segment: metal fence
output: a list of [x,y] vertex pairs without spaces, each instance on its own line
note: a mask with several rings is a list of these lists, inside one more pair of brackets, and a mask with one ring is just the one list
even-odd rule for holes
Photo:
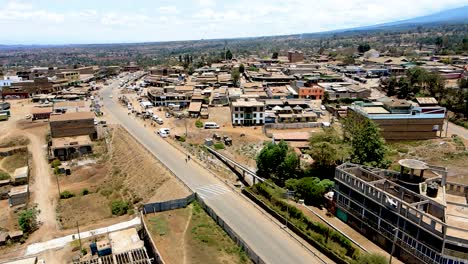
[[255,252],[233,229],[221,218],[204,202],[200,196],[196,195],[196,199],[200,205],[207,213],[229,236],[247,255],[251,259],[253,263],[258,264],[265,264],[266,262],[258,255]]
[[143,214],[146,214],[172,210],[185,207],[193,201],[195,200],[195,194],[193,193],[188,196],[187,197],[175,200],[145,204],[143,207]]
[[140,212],[141,216],[142,227],[141,234],[143,240],[146,248],[150,257],[153,258],[154,262],[152,263],[161,264],[165,264],[165,263],[160,253],[157,248],[155,243],[149,232],[144,220],[144,217],[142,212]]

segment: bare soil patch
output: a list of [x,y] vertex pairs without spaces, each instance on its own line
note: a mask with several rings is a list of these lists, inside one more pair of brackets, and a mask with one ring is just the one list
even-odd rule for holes
[[[166,167],[142,146],[123,128],[116,126],[111,129],[108,138],[95,142],[93,155],[67,163],[72,172],[69,176],[59,176],[60,186],[61,191],[71,191],[76,197],[61,200],[58,208],[59,220],[64,228],[73,227],[78,220],[81,224],[86,225],[112,217],[111,208],[112,201],[121,200],[128,202],[132,211],[138,210],[144,203],[182,198],[187,196],[190,192],[170,172]],[[85,189],[91,193],[83,197],[82,193]]]

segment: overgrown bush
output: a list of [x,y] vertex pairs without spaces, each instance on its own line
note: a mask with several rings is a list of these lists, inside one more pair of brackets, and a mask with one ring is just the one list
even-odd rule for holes
[[57,159],[56,159],[51,162],[51,166],[52,168],[56,168],[61,165],[61,161]]
[[1,171],[0,172],[0,180],[6,180],[10,179],[10,175],[8,173]]
[[224,144],[220,142],[218,142],[213,145],[215,149],[220,150],[225,148]]
[[111,206],[111,210],[113,215],[121,216],[127,213],[129,209],[129,205],[128,202],[120,200],[116,200],[118,201],[112,201]]
[[64,191],[60,193],[60,199],[67,199],[71,198],[75,196],[75,194],[69,191]]
[[82,197],[83,196],[87,195],[91,192],[89,190],[85,188],[85,190],[84,188],[81,192]]
[[375,253],[370,253],[366,254],[362,254],[361,257],[360,255],[356,262],[358,264],[384,264],[388,263],[388,261],[385,256],[380,255]]
[[177,140],[181,142],[185,142],[186,141],[186,137],[184,136],[179,136],[178,135]]
[[203,122],[199,120],[196,120],[195,122],[195,126],[198,128],[203,128]]

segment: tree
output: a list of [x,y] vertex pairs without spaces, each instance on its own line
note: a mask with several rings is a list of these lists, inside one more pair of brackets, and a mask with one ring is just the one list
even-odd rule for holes
[[34,207],[27,209],[23,211],[19,214],[18,223],[21,230],[25,233],[30,233],[37,229],[38,226],[37,217],[40,212],[40,209],[39,211],[35,205]]
[[344,142],[333,128],[327,128],[322,132],[316,134],[309,139],[310,149],[309,153],[314,161],[311,168],[318,170],[322,174],[333,174],[336,165],[341,163],[341,162],[349,157],[350,150],[348,145]]
[[279,54],[277,53],[279,52],[273,52],[272,57],[272,59],[278,59]]
[[351,162],[375,167],[386,168],[389,166],[390,162],[387,158],[388,150],[377,126],[374,122],[351,112],[342,122],[344,137],[351,145]]
[[439,101],[445,89],[445,80],[437,73],[427,73],[425,79],[425,89],[428,91],[430,95],[434,97]]
[[270,142],[266,143],[262,150],[260,152],[256,159],[257,165],[257,175],[264,178],[272,179],[276,184],[280,186],[284,186],[284,182],[288,179],[293,178],[297,178],[301,175],[301,171],[299,169],[299,159],[295,153],[291,150],[286,142],[281,141],[277,144]]
[[113,215],[121,216],[122,215],[126,214],[129,208],[129,206],[128,202],[120,200],[116,200],[118,201],[112,201],[111,206],[111,211]]
[[237,86],[240,78],[240,74],[239,69],[233,69],[231,72],[231,77],[233,82],[235,86]]
[[363,53],[369,51],[371,48],[369,44],[367,43],[363,43],[365,44],[360,44],[358,47],[358,51],[359,53]]
[[225,56],[227,60],[231,60],[233,57],[233,56],[232,52],[228,49],[225,54]]
[[239,72],[242,73],[246,72],[245,71],[245,66],[242,64],[240,64],[239,68]]

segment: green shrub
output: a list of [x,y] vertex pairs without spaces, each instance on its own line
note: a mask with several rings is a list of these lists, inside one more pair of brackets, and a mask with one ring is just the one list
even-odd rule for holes
[[8,173],[1,171],[0,172],[0,180],[6,180],[10,179],[10,175]]
[[117,215],[118,216],[126,214],[129,209],[129,205],[128,202],[120,200],[116,200],[118,201],[112,201],[111,206],[111,210],[113,215]]
[[177,137],[177,140],[181,142],[185,142],[186,141],[186,137],[184,136],[181,136]]
[[41,212],[36,207],[32,207],[23,211],[19,214],[18,223],[21,230],[26,234],[27,234],[37,229],[38,225],[37,219],[37,215]]
[[51,166],[52,168],[56,168],[61,165],[61,161],[57,159],[56,159],[51,162]]
[[218,142],[213,145],[215,149],[220,150],[225,148],[224,144],[222,142]]
[[359,257],[356,262],[358,264],[384,264],[388,263],[388,261],[385,256],[380,255],[375,253],[367,253],[369,254],[364,254]]
[[75,196],[72,192],[68,191],[64,191],[60,193],[60,199],[67,199],[71,198]]
[[85,190],[84,188],[81,192],[82,197],[83,196],[87,195],[91,192],[89,190],[85,188]]
[[196,120],[195,122],[195,126],[198,128],[202,128],[203,126],[203,122],[199,120]]
[[83,256],[87,255],[87,253],[88,253],[86,248],[82,248],[81,251],[81,252]]

